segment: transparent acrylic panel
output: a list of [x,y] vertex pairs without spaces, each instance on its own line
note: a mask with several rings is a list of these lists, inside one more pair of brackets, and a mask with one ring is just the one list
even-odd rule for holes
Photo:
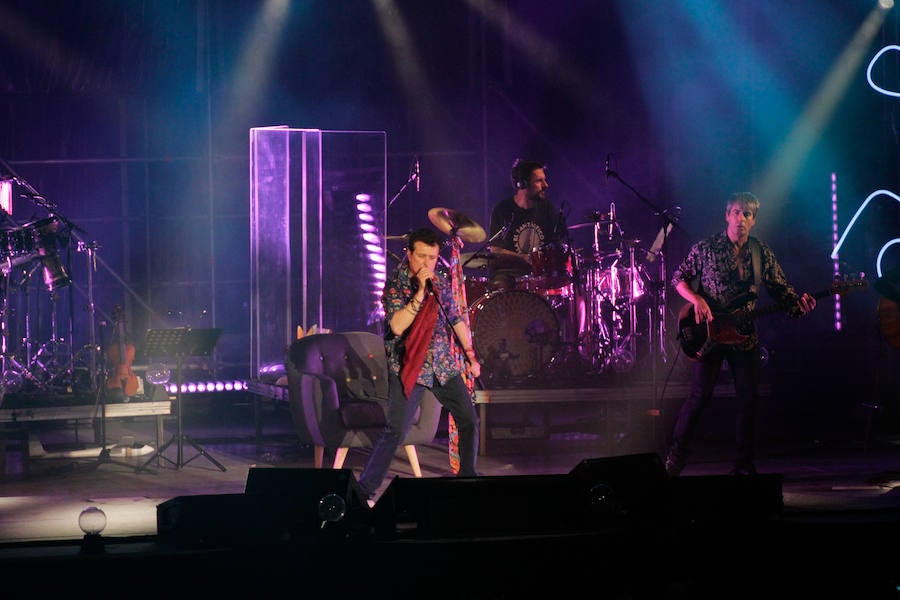
[[386,136],[385,132],[334,131],[277,127],[250,129],[250,192],[251,376],[256,378],[261,368],[283,363],[285,351],[301,327],[305,332],[314,326],[338,331],[361,330],[382,331],[379,299],[384,278],[386,210]]

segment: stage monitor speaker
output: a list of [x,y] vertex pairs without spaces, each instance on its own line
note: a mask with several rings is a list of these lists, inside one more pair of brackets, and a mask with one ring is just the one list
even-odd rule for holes
[[654,453],[639,454],[587,459],[581,461],[569,472],[579,489],[585,490],[588,495],[591,508],[594,513],[608,512],[616,515],[641,518],[656,518],[664,515],[667,475],[660,457]]
[[194,547],[225,546],[238,544],[279,542],[324,535],[347,536],[365,531],[368,526],[368,505],[350,469],[304,469],[265,467],[250,467],[243,494],[180,496],[164,502],[157,507],[157,531],[160,541]]
[[668,482],[670,492],[671,516],[676,523],[709,523],[730,522],[752,524],[778,519],[783,515],[784,503],[782,489],[783,476],[779,474],[760,474],[743,476],[725,475],[671,477]]
[[534,475],[530,476],[485,476],[473,478],[450,477],[436,478],[394,478],[380,498],[373,509],[373,523],[375,532],[380,535],[408,537],[538,534],[583,531],[586,524],[587,502],[568,475]]
[[291,498],[267,494],[217,494],[173,497],[157,506],[157,536],[160,543],[172,545],[179,548],[216,548],[291,540],[310,528],[311,524],[301,516],[301,509]]
[[269,493],[284,494],[299,498],[316,504],[326,494],[334,494],[344,499],[351,510],[367,507],[366,498],[350,469],[288,468],[272,467],[250,467],[244,491],[248,494],[261,493]]

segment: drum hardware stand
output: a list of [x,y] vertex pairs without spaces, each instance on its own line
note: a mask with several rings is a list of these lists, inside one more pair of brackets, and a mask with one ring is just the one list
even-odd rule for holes
[[[634,246],[636,240],[629,244],[627,271],[627,281],[628,289],[624,299],[624,306],[615,308],[615,317],[623,332],[620,337],[620,343],[617,343],[613,352],[613,367],[620,370],[627,370],[634,366],[636,354],[636,339],[637,333],[636,329],[637,315],[635,299],[635,278],[637,274],[634,259]],[[628,323],[623,323],[622,313],[626,314]]]
[[[135,470],[142,471],[154,460],[164,459],[173,465],[175,469],[180,469],[199,456],[203,456],[224,473],[227,469],[210,455],[205,449],[183,431],[183,403],[182,399],[183,365],[185,357],[193,356],[210,355],[221,333],[221,329],[192,329],[188,327],[172,329],[148,330],[144,345],[144,354],[147,358],[156,357],[174,358],[176,362],[176,386],[175,403],[177,432],[142,464]],[[199,453],[187,460],[183,460],[183,446],[185,441]],[[163,453],[174,443],[176,444],[177,456],[174,462]]]
[[57,357],[60,349],[63,345],[63,341],[58,336],[58,322],[56,312],[57,308],[57,294],[54,290],[50,292],[51,306],[51,336],[49,340],[40,346],[31,358],[29,364],[32,370],[39,369],[39,374],[44,375],[49,375],[49,381],[58,378],[59,374],[55,375],[51,374],[51,369],[55,369],[58,365],[58,361]]
[[[10,351],[8,344],[9,321],[8,289],[3,290],[0,312],[2,312],[2,333],[0,343],[2,353],[2,371],[0,371],[0,384],[4,393],[20,391],[26,380],[39,388],[43,388],[43,383],[31,373],[27,366],[31,359],[31,339],[30,310],[28,296],[28,283],[31,276],[35,271],[37,267],[25,272],[23,283],[25,296],[25,337],[23,341],[26,351],[26,366],[20,363],[15,357],[15,353]],[[6,280],[8,286],[8,276]]]

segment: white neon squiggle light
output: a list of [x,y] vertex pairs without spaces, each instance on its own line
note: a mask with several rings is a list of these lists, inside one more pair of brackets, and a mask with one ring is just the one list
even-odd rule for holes
[[[900,196],[886,190],[881,189],[871,193],[862,203],[848,224],[831,254],[831,259],[836,259],[839,253],[841,247],[850,231],[861,214],[872,200],[879,195],[886,195],[894,199],[895,201],[900,202]],[[900,239],[894,238],[882,246],[877,256],[876,263],[876,271],[879,277],[882,276],[881,261],[886,249],[896,243],[900,242]]]
[[871,74],[874,65],[883,54],[889,51],[900,51],[900,46],[896,45],[889,45],[884,47],[875,54],[868,65],[866,74],[868,83],[872,88],[880,93],[890,96],[896,97],[900,97],[900,92],[894,92],[883,88],[874,83]]
[[882,258],[886,250],[892,245],[900,243],[900,238],[894,238],[885,244],[880,250],[877,255],[876,264],[876,272],[878,277],[882,277],[883,275],[881,266]]

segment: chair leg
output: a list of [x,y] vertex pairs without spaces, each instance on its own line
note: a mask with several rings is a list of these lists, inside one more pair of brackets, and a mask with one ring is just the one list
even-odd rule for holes
[[415,445],[410,444],[404,446],[412,470],[415,477],[420,478],[422,477],[422,473],[419,462]]
[[335,457],[333,465],[333,469],[341,469],[344,463],[349,450],[348,446],[336,449]]
[[323,464],[324,454],[324,446],[315,445],[314,448],[314,468],[322,468]]

